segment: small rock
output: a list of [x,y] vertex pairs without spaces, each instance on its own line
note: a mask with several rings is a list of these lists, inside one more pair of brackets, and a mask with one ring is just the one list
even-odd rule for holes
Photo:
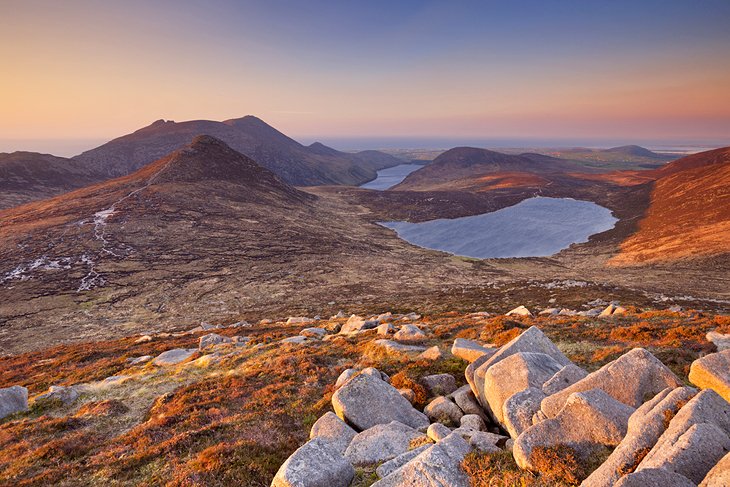
[[471,429],[477,431],[486,431],[486,425],[483,419],[478,415],[470,414],[466,414],[461,417],[460,422],[460,427]]
[[375,470],[379,478],[385,477],[409,462],[424,451],[431,447],[431,444],[426,444],[408,451],[382,464]]
[[423,352],[417,358],[423,360],[435,361],[439,360],[443,358],[443,354],[437,345],[429,348]]
[[49,386],[49,390],[45,393],[35,397],[35,402],[46,400],[56,400],[60,401],[64,404],[69,404],[75,401],[79,397],[80,393],[76,387],[72,386],[54,386]]
[[426,334],[419,328],[414,325],[408,324],[402,326],[395,334],[393,337],[394,340],[399,341],[421,341],[426,339]]
[[151,342],[153,340],[152,336],[148,335],[143,335],[136,339],[134,343],[138,344],[141,343]]
[[398,392],[406,399],[412,404],[415,402],[415,392],[411,389],[405,388],[401,388],[403,389],[398,389]]
[[307,317],[289,317],[286,322],[287,325],[296,324],[302,324],[314,322],[315,320],[311,318]]
[[506,313],[506,316],[520,316],[531,317],[534,315],[523,305],[521,305],[517,307]]
[[131,365],[137,365],[145,363],[151,360],[153,357],[149,355],[143,355],[145,356],[133,357],[127,359],[127,362]]
[[498,350],[495,348],[488,348],[481,345],[477,342],[471,340],[460,338],[456,338],[452,346],[451,351],[452,354],[470,363],[485,355],[493,355]]
[[193,356],[198,350],[196,349],[182,349],[178,348],[169,350],[162,353],[155,358],[152,363],[158,366],[169,366],[181,363]]
[[286,338],[281,340],[280,343],[289,344],[302,344],[310,340],[305,336],[297,335],[299,336],[294,336]]
[[336,381],[335,386],[336,390],[342,386],[355,376],[358,374],[358,370],[353,368],[348,368],[342,372]]
[[311,328],[306,328],[300,331],[300,336],[311,338],[321,338],[328,333],[324,328],[314,327],[309,327]]
[[484,453],[494,453],[502,450],[497,446],[498,442],[503,440],[504,437],[492,433],[479,431],[475,431],[468,439],[469,444],[475,449]]
[[348,487],[355,475],[354,468],[338,451],[328,440],[320,438],[314,438],[294,452],[279,469],[270,487]]
[[365,375],[369,375],[375,378],[378,378],[390,384],[390,377],[386,374],[373,367],[369,367],[364,369],[359,373]]
[[234,342],[231,338],[214,333],[211,333],[200,337],[199,342],[199,350],[203,350],[208,347],[217,345],[222,344],[226,344]]
[[540,315],[557,315],[561,312],[560,308],[556,308],[552,307],[543,310],[538,313]]
[[381,336],[387,336],[395,333],[396,331],[395,327],[392,324],[388,323],[383,323],[377,327],[377,334]]
[[489,419],[488,417],[479,404],[469,385],[466,385],[461,387],[448,396],[448,398],[454,401],[465,414],[472,415],[477,415],[482,418],[485,422]]
[[444,396],[441,396],[436,398],[428,404],[424,410],[424,412],[429,419],[435,422],[440,422],[448,425],[449,424],[458,425],[463,414],[463,413],[459,407]]
[[516,439],[519,435],[533,425],[533,418],[540,410],[541,401],[545,398],[545,394],[538,388],[530,387],[511,396],[504,402],[502,410],[502,420],[506,429],[512,438]]
[[387,354],[397,356],[405,354],[419,354],[425,351],[426,347],[414,345],[408,345],[385,339],[380,339],[372,341],[372,343],[384,349]]
[[367,330],[375,328],[381,324],[374,320],[366,320],[361,317],[353,314],[341,328],[339,334],[349,334],[356,333]]

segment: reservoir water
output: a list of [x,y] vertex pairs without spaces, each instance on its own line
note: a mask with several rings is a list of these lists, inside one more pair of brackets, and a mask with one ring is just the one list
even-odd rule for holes
[[415,164],[402,164],[400,165],[384,169],[377,172],[377,178],[369,182],[362,185],[361,187],[365,189],[382,190],[386,190],[396,185],[402,181],[411,173],[425,166],[416,164]]
[[498,258],[550,256],[575,243],[586,242],[590,236],[613,228],[617,220],[608,209],[591,202],[564,198],[533,197],[510,207],[489,213],[453,219],[440,219],[417,223],[398,221],[384,222],[380,224],[396,231],[399,237],[417,246],[442,251],[461,256],[477,258]]

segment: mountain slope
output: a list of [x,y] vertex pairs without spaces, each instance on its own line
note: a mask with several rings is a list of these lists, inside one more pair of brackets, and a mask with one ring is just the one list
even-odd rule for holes
[[102,176],[89,170],[85,165],[72,160],[51,155],[31,152],[15,152],[13,153],[0,153],[0,209],[14,207],[35,200],[47,197],[98,182]]
[[659,178],[654,183],[649,207],[636,232],[622,243],[620,253],[610,261],[615,265],[633,265],[730,255],[730,147],[692,155],[673,162],[652,173]]
[[[238,316],[251,310],[293,309],[309,304],[407,292],[418,295],[435,280],[433,269],[438,268],[437,283],[452,283],[464,274],[458,262],[411,247],[387,230],[368,221],[359,207],[318,197],[291,187],[276,175],[212,137],[197,137],[190,145],[152,163],[135,173],[44,200],[0,212],[0,353],[6,336],[31,342],[34,334],[45,333],[50,341],[79,340],[174,324],[195,324],[209,316]],[[391,279],[395,268],[404,281]]]
[[79,155],[73,159],[113,177],[127,174],[189,143],[196,135],[209,135],[224,141],[232,148],[250,157],[291,184],[303,186],[327,184],[359,184],[374,178],[377,170],[398,161],[385,162],[385,166],[378,160],[337,151],[321,144],[307,147],[286,136],[256,117],[248,116],[221,122],[202,120],[179,122],[159,120],[148,126]]
[[480,188],[483,181],[499,179],[498,186],[520,184],[523,180],[526,186],[547,184],[545,176],[568,171],[579,171],[580,167],[558,158],[537,154],[510,155],[479,148],[459,147],[447,151],[437,157],[432,163],[412,173],[393,189],[426,191]]

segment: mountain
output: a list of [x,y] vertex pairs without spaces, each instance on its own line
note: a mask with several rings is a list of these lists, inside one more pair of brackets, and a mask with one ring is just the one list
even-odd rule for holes
[[638,230],[621,244],[619,254],[610,261],[615,265],[627,265],[648,264],[690,259],[715,258],[717,266],[724,262],[726,268],[730,251],[730,148],[723,148],[683,157],[652,173],[657,177],[653,184],[649,206],[644,217],[640,222]]
[[627,145],[596,151],[605,153],[616,154],[631,157],[639,157],[659,159],[664,159],[665,156],[658,154],[640,146],[636,145]]
[[76,161],[51,155],[32,152],[15,152],[11,153],[0,153],[0,209],[16,206],[38,199],[49,197],[97,182],[102,179],[102,175],[89,170],[86,166]]
[[529,154],[514,155],[501,153],[485,149],[466,147],[458,147],[449,150],[435,158],[433,162],[409,175],[393,189],[425,191],[467,189],[477,188],[484,189],[485,183],[492,188],[495,184],[499,186],[510,185],[543,185],[549,181],[544,176],[569,171],[580,171],[581,167],[561,159],[539,154]]
[[227,143],[231,148],[250,157],[279,176],[288,183],[300,186],[331,184],[357,185],[375,178],[377,170],[400,162],[396,159],[344,153],[316,143],[311,146],[304,146],[253,116],[219,122],[204,120],[179,122],[159,120],[150,125],[72,158],[92,169],[114,177],[130,173],[189,143],[196,135],[210,135]]
[[[0,352],[15,345],[2,341],[8,337],[30,344],[39,332],[51,341],[79,340],[174,324],[194,325],[214,314],[220,317],[239,316],[253,310],[290,310],[308,302],[324,303],[404,293],[422,297],[425,288],[462,279],[465,271],[447,257],[414,248],[369,220],[361,207],[342,200],[316,196],[293,187],[272,172],[211,136],[198,136],[189,144],[131,174],[40,201],[0,211]],[[399,280],[392,279],[392,270],[398,268]]]

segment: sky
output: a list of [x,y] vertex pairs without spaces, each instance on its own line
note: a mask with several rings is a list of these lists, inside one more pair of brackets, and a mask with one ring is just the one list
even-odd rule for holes
[[390,138],[567,140],[572,139],[730,141],[730,3],[726,0],[654,0],[416,1],[282,1],[167,1],[141,2],[0,0],[0,150],[21,149],[34,142],[51,152],[61,153],[128,133],[157,120],[228,119],[253,113],[289,135],[304,140],[385,140]]

